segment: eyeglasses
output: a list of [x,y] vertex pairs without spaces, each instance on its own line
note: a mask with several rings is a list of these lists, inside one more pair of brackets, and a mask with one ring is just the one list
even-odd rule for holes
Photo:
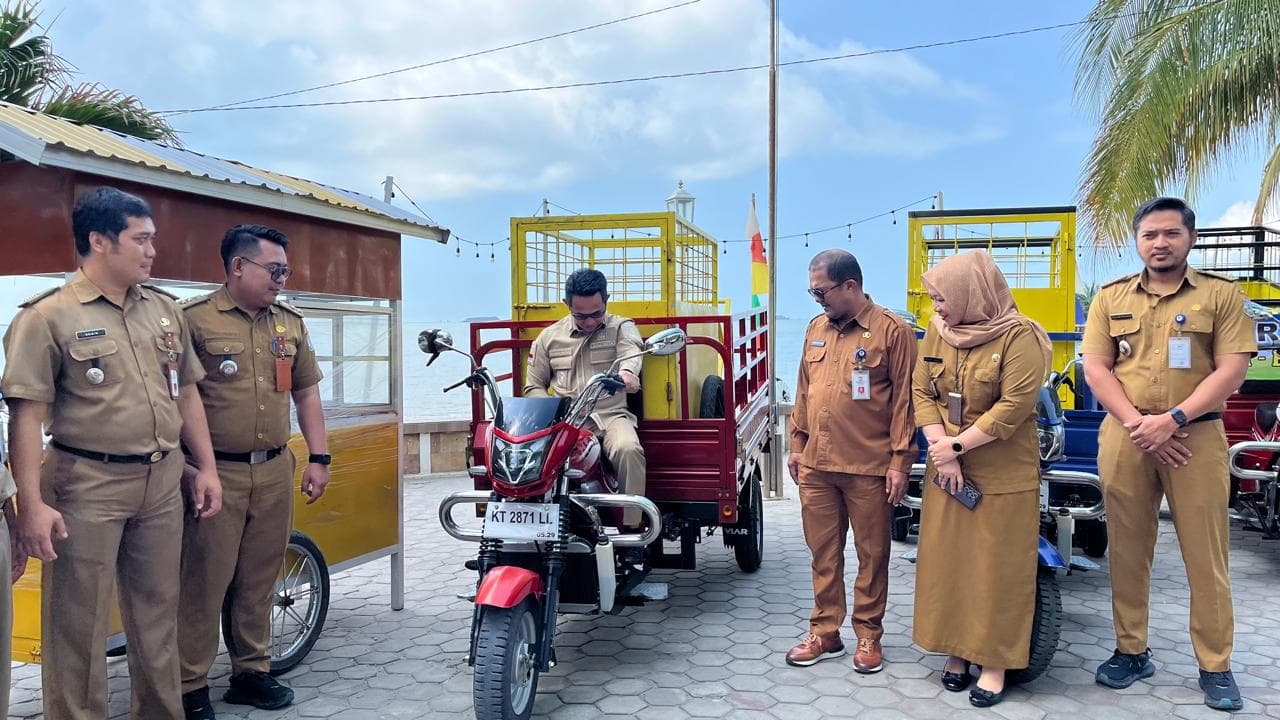
[[288,279],[292,273],[291,269],[288,265],[276,264],[264,265],[242,256],[239,256],[243,261],[259,267],[267,271],[273,281],[280,282]]
[[844,283],[837,283],[825,289],[809,288],[807,291],[811,296],[820,301],[824,299],[825,295],[835,289],[841,286]]
[[582,320],[598,319],[603,317],[607,310],[603,308],[591,313],[571,313],[572,317],[577,320],[584,321]]

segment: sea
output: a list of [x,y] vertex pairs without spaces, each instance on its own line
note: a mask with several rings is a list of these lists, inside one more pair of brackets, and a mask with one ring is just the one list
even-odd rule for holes
[[[402,360],[404,384],[404,404],[405,418],[407,422],[465,419],[470,418],[470,396],[464,387],[445,393],[442,389],[469,375],[470,369],[467,359],[455,353],[445,353],[428,367],[427,358],[416,345],[419,332],[429,329],[441,329],[451,333],[456,347],[470,352],[469,323],[454,321],[435,322],[408,322],[404,324],[404,356]],[[792,319],[784,317],[779,320],[777,343],[777,368],[779,386],[788,395],[795,386],[807,319]],[[491,356],[496,360],[491,368],[502,373],[509,365],[504,353]],[[499,385],[504,396],[512,393],[509,380]]]

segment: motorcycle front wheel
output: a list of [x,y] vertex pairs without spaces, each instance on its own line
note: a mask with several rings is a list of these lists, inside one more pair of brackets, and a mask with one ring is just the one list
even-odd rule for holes
[[481,613],[474,668],[473,701],[476,720],[525,720],[530,717],[534,703],[539,675],[537,654],[539,605],[533,596],[510,608],[485,607]]

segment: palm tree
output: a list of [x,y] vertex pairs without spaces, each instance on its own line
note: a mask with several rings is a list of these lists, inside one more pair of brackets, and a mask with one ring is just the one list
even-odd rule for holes
[[1136,207],[1180,181],[1190,201],[1224,158],[1261,150],[1267,158],[1255,204],[1253,222],[1261,225],[1267,212],[1280,205],[1280,42],[1280,0],[1098,0],[1073,43],[1079,56],[1075,89],[1077,100],[1099,114],[1100,126],[1084,170],[1080,189],[1082,225],[1093,232],[1095,243],[1122,247],[1130,236],[1130,217]]
[[149,140],[157,140],[180,146],[176,132],[162,117],[145,109],[138,98],[103,87],[96,83],[68,84],[73,74],[73,66],[53,51],[51,39],[40,26],[37,3],[26,0],[13,0],[0,7],[0,100],[16,104],[53,115]]

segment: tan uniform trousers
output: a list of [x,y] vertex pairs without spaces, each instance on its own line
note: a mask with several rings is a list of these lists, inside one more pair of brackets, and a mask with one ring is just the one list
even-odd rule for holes
[[1228,571],[1228,528],[1227,509],[1229,490],[1226,441],[1222,421],[1194,422],[1185,429],[1189,436],[1181,441],[1193,453],[1186,467],[1166,467],[1131,443],[1127,429],[1109,415],[1100,427],[1099,468],[1107,514],[1114,623],[1119,652],[1137,654],[1147,649],[1150,575],[1157,534],[1161,496],[1167,497],[1186,570],[1190,593],[1190,633],[1200,669],[1213,672],[1229,670],[1235,629]]
[[11,554],[9,532],[5,515],[0,511],[0,718],[7,718],[10,695],[11,673],[12,595]]
[[62,515],[69,537],[53,544],[58,559],[42,567],[42,666],[44,717],[48,720],[100,720],[109,716],[105,650],[113,591],[118,583],[119,607],[127,640],[132,718],[144,720],[183,719],[180,696],[177,644],[179,546],[174,540],[182,531],[182,501],[180,489],[183,454],[175,451],[153,465],[103,463],[51,449],[42,467],[42,497]]
[[885,613],[888,591],[888,573],[893,507],[887,503],[884,477],[827,472],[801,466],[798,485],[804,536],[812,555],[812,579],[814,591],[814,607],[810,622],[810,632],[825,639],[838,635],[846,612],[846,590],[844,584],[844,555],[848,527],[853,530],[858,567],[854,588],[852,622],[856,636],[861,639],[879,640],[883,634],[882,620]]
[[205,687],[208,673],[218,651],[221,612],[225,598],[230,604],[229,652],[233,673],[270,670],[270,621],[275,584],[283,562],[292,523],[292,494],[295,459],[289,450],[274,458],[256,465],[218,460],[217,468],[223,491],[222,511],[211,518],[197,520],[188,514],[183,535],[181,595],[184,625],[179,637],[183,693]]
[[[646,461],[643,449],[639,441],[636,427],[628,417],[619,415],[603,420],[602,441],[604,454],[615,469],[623,493],[644,496],[646,484]],[[641,522],[642,514],[639,510],[628,509],[624,512],[623,521],[625,525],[636,526]]]

